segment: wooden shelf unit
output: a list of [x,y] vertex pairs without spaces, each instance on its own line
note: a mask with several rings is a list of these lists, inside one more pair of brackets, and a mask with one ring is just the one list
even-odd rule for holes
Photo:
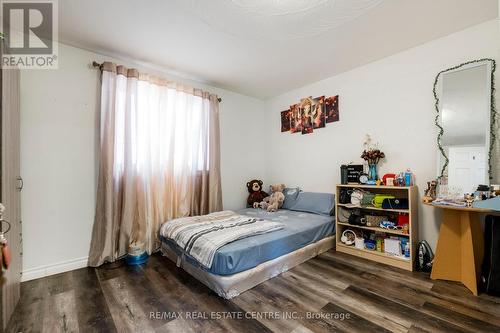
[[[341,252],[397,267],[410,271],[414,269],[413,265],[416,255],[416,248],[418,241],[418,189],[416,186],[404,187],[382,186],[363,185],[353,184],[336,185],[336,212],[335,216],[336,222],[336,250]],[[410,249],[410,258],[399,257],[387,253],[363,249],[358,249],[353,246],[348,246],[344,244],[340,240],[342,233],[345,229],[362,230],[384,233],[388,236],[408,237]],[[338,221],[339,211],[340,207],[350,210],[358,208],[368,214],[372,211],[379,215],[385,212],[389,215],[400,214],[409,214],[409,233],[405,234],[400,230],[389,230],[378,227],[358,226],[352,225]],[[354,207],[349,205],[341,204],[337,201],[340,196],[340,190],[345,188],[356,189],[362,189],[371,193],[376,194],[392,195],[397,198],[407,198],[409,201],[409,209],[386,209],[369,206]]]

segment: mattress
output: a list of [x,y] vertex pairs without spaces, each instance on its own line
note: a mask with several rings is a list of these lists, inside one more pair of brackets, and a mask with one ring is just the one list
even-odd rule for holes
[[[251,269],[265,262],[279,257],[297,250],[334,234],[334,224],[332,216],[286,210],[282,210],[272,213],[259,209],[248,208],[238,211],[240,214],[269,220],[283,222],[285,225],[283,229],[269,233],[241,239],[225,245],[217,250],[211,268],[206,270],[210,273],[217,275],[230,275]],[[162,237],[162,242],[180,256],[184,253],[175,243]],[[185,254],[186,260],[192,264],[196,265],[196,260]]]
[[237,296],[245,291],[286,271],[322,253],[327,251],[335,246],[335,236],[330,236],[292,252],[268,261],[248,270],[231,275],[216,275],[202,269],[197,265],[187,262],[186,258],[180,257],[176,254],[167,246],[163,242],[161,249],[163,255],[167,257],[191,275],[214,291],[223,298],[230,299]]

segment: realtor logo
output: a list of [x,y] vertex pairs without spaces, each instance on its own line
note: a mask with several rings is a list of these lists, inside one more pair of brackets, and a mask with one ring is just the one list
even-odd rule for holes
[[3,67],[8,68],[35,69],[57,69],[57,53],[58,49],[57,38],[57,0],[26,1],[14,0],[2,0],[2,24],[4,43],[3,47],[2,62]]

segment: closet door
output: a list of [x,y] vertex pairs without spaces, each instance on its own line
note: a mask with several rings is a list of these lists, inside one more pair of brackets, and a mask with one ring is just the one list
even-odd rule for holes
[[[1,147],[1,196],[0,200],[5,206],[4,219],[10,222],[11,228],[9,232],[5,234],[12,253],[12,257],[10,267],[3,271],[2,300],[2,327],[5,328],[20,297],[20,282],[22,265],[21,258],[22,249],[21,238],[20,197],[20,192],[22,188],[22,181],[20,175],[20,106],[19,85],[20,75],[19,70],[9,69],[2,69],[2,101],[1,138],[2,142]],[[4,230],[7,226],[3,226]]]

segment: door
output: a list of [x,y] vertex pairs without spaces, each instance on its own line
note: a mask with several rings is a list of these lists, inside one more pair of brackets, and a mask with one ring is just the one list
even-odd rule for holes
[[487,174],[486,155],[484,147],[449,147],[449,167],[448,165],[449,174],[448,185],[450,190],[454,191],[456,190],[460,193],[471,193],[475,191],[480,184],[488,184]]
[[12,253],[12,259],[9,269],[3,271],[2,300],[2,312],[1,316],[2,326],[5,330],[5,328],[20,297],[20,282],[22,265],[21,258],[22,249],[21,238],[20,197],[20,191],[22,188],[22,181],[20,175],[20,106],[19,85],[20,75],[19,70],[9,69],[2,69],[1,73],[2,77],[1,130],[1,196],[0,201],[5,205],[4,219],[10,222],[11,228],[9,232],[5,234]]

